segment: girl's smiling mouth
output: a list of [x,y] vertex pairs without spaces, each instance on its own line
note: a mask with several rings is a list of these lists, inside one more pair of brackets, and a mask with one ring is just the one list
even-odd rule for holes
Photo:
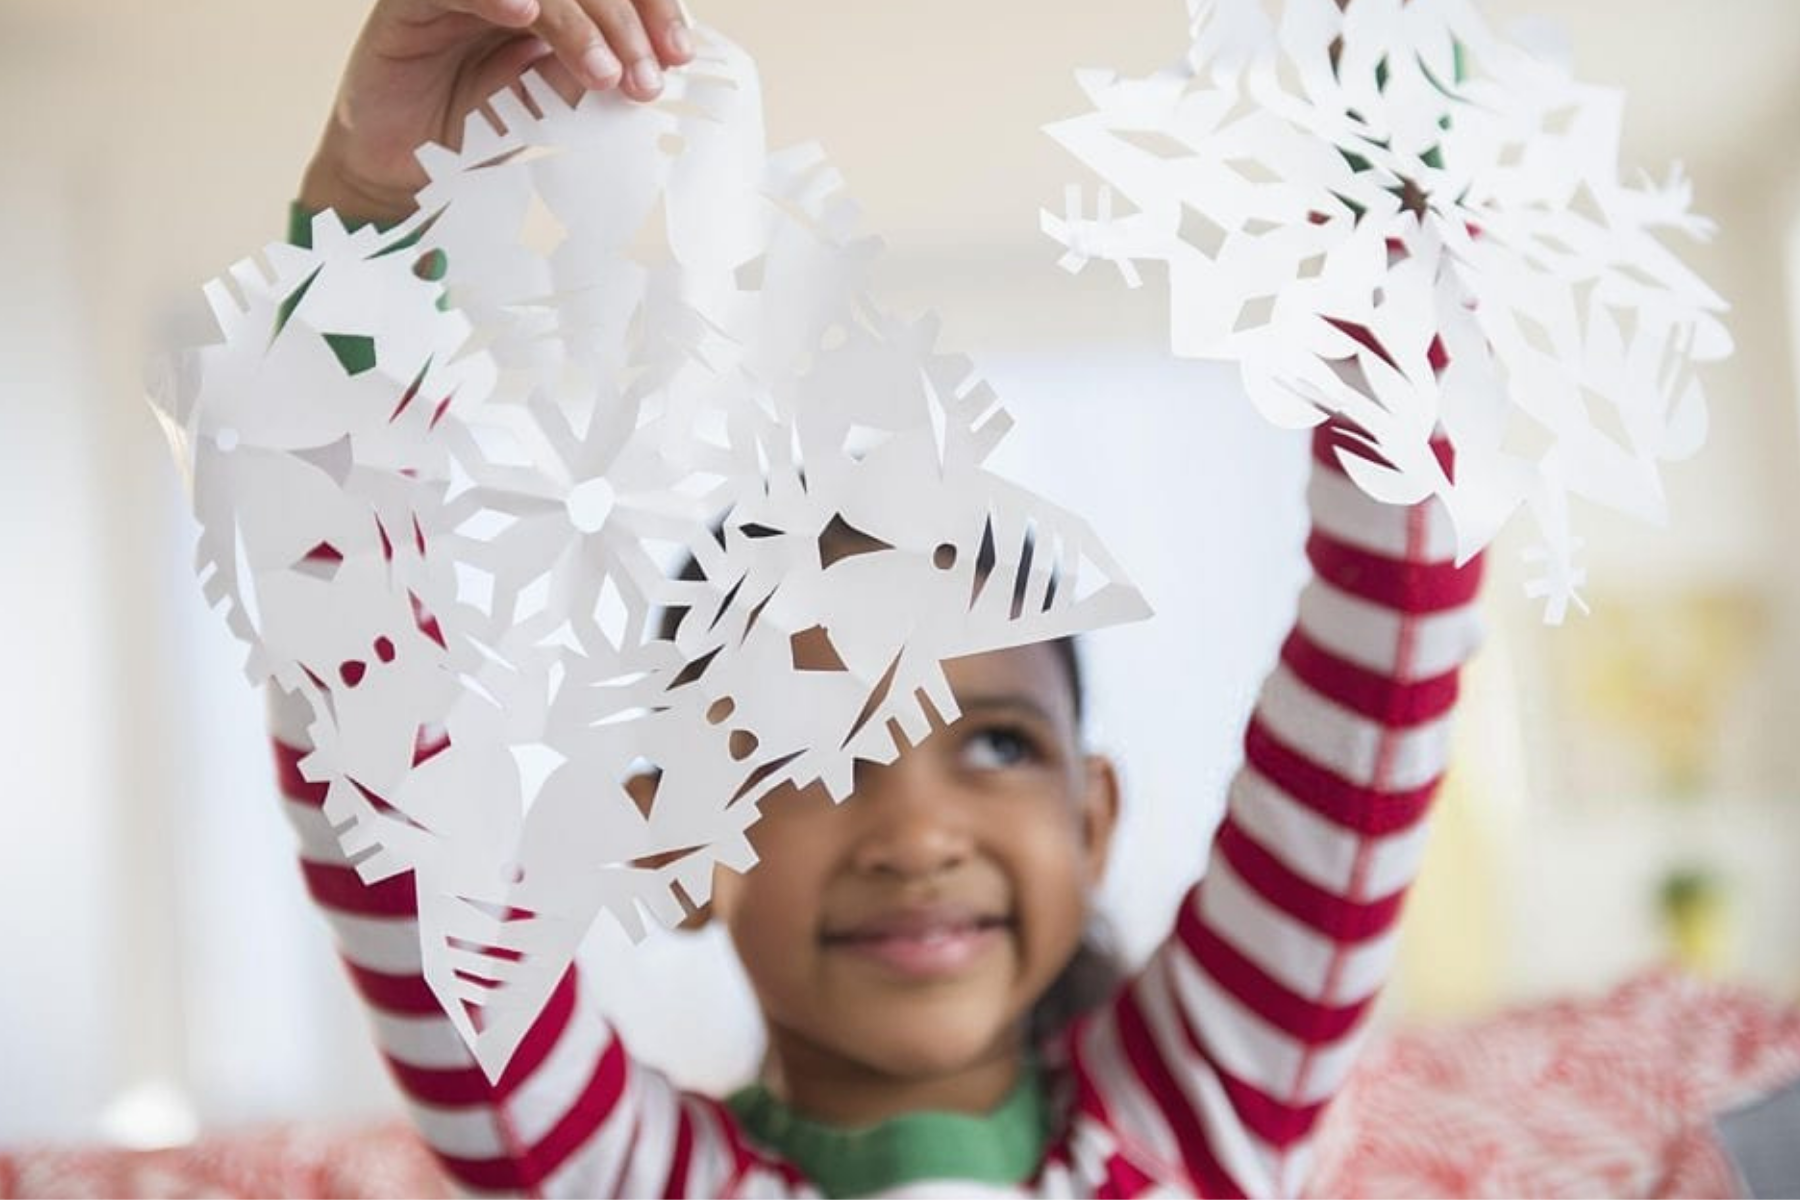
[[958,904],[933,904],[884,911],[839,929],[827,929],[819,938],[825,949],[849,954],[907,979],[928,980],[958,974],[1005,940],[1015,923],[1010,916],[993,914]]

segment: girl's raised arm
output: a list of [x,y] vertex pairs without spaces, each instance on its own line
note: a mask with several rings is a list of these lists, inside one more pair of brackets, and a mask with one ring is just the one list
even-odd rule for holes
[[[309,751],[305,705],[272,693],[271,724],[283,806],[299,837],[305,886],[332,926],[353,986],[369,1009],[378,1045],[422,1134],[455,1184],[470,1192],[594,1196],[677,1196],[792,1191],[792,1172],[766,1163],[744,1145],[728,1112],[713,1100],[679,1092],[659,1073],[634,1062],[571,968],[499,1081],[488,1081],[424,980],[413,878],[404,875],[367,887],[344,856],[323,811],[325,787],[304,780],[297,764]],[[685,62],[692,52],[674,0],[378,0],[352,52],[330,118],[302,184],[299,211],[334,207],[346,221],[394,222],[410,212],[412,192],[425,181],[411,151],[426,140],[453,144],[467,112],[534,64],[563,90],[618,87],[634,99],[650,99],[661,90],[660,70]],[[304,241],[308,223],[296,220],[293,235]]]
[[1335,446],[1350,444],[1329,424],[1315,431],[1308,500],[1312,527],[1305,551],[1315,573],[1300,597],[1297,620],[1262,688],[1245,736],[1245,761],[1235,775],[1203,878],[1183,899],[1175,929],[1138,977],[1078,1032],[1075,1050],[1081,1113],[1136,1143],[1119,1149],[1149,1158],[1205,1195],[1295,1195],[1305,1183],[1309,1144],[1324,1107],[1342,1086],[1356,1056],[1365,1019],[1394,961],[1398,912],[1421,856],[1428,807],[1446,766],[1459,669],[1480,641],[1475,605],[1481,560],[1456,567],[1448,513],[1435,498],[1407,508],[1385,505],[1362,494],[1337,465]]
[[604,1197],[745,1195],[753,1185],[792,1192],[797,1177],[751,1151],[721,1103],[675,1089],[662,1075],[634,1061],[571,967],[499,1081],[488,1081],[423,977],[413,880],[405,875],[368,887],[345,858],[324,813],[325,786],[304,780],[297,764],[308,752],[306,706],[299,700],[271,691],[271,725],[283,807],[298,836],[304,885],[331,925],[354,989],[369,1010],[377,1044],[419,1130],[454,1183],[467,1192]]

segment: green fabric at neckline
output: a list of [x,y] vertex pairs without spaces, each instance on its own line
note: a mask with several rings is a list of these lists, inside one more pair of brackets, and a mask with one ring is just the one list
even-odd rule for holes
[[953,1180],[1012,1186],[1028,1180],[1041,1163],[1049,1137],[1050,1114],[1041,1071],[1028,1064],[1008,1096],[987,1114],[928,1111],[907,1113],[865,1128],[845,1129],[798,1114],[758,1082],[733,1093],[726,1102],[753,1140],[791,1162],[829,1197],[865,1196],[910,1183],[931,1180]]

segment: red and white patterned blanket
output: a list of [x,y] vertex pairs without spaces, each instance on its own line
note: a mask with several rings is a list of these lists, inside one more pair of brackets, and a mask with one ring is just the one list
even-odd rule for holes
[[[1736,1196],[1735,1176],[1711,1129],[1714,1115],[1800,1077],[1800,1010],[1747,991],[1656,972],[1603,996],[1520,1008],[1477,1023],[1400,1032],[1374,1045],[1326,1122],[1314,1196],[1449,1197]],[[213,1135],[182,1149],[151,1152],[46,1148],[0,1155],[0,1198],[114,1196],[371,1197],[448,1195],[430,1157],[403,1121],[351,1128],[293,1125]]]

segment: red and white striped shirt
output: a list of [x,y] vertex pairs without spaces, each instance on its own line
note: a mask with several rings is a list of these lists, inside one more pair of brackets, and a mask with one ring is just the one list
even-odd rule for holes
[[[1315,432],[1307,554],[1314,571],[1277,664],[1262,687],[1203,878],[1185,895],[1172,934],[1116,998],[1070,1027],[1045,1057],[1065,1065],[1072,1104],[1034,1177],[1012,1194],[1054,1196],[1294,1195],[1304,1184],[1311,1134],[1353,1065],[1366,1017],[1394,958],[1399,905],[1420,861],[1428,804],[1445,768],[1458,670],[1477,645],[1479,560],[1456,568],[1448,513],[1435,499],[1404,509],[1367,499],[1336,465],[1330,431]],[[681,1091],[629,1054],[570,970],[498,1084],[486,1080],[422,977],[412,881],[403,877],[366,887],[345,860],[321,810],[325,788],[301,779],[305,716],[275,705],[276,754],[286,809],[300,836],[305,884],[332,924],[355,986],[371,1010],[378,1041],[422,1133],[455,1183],[472,1192],[596,1196],[818,1196],[797,1168],[751,1143],[721,1101]],[[993,1194],[947,1180],[885,1194]]]

